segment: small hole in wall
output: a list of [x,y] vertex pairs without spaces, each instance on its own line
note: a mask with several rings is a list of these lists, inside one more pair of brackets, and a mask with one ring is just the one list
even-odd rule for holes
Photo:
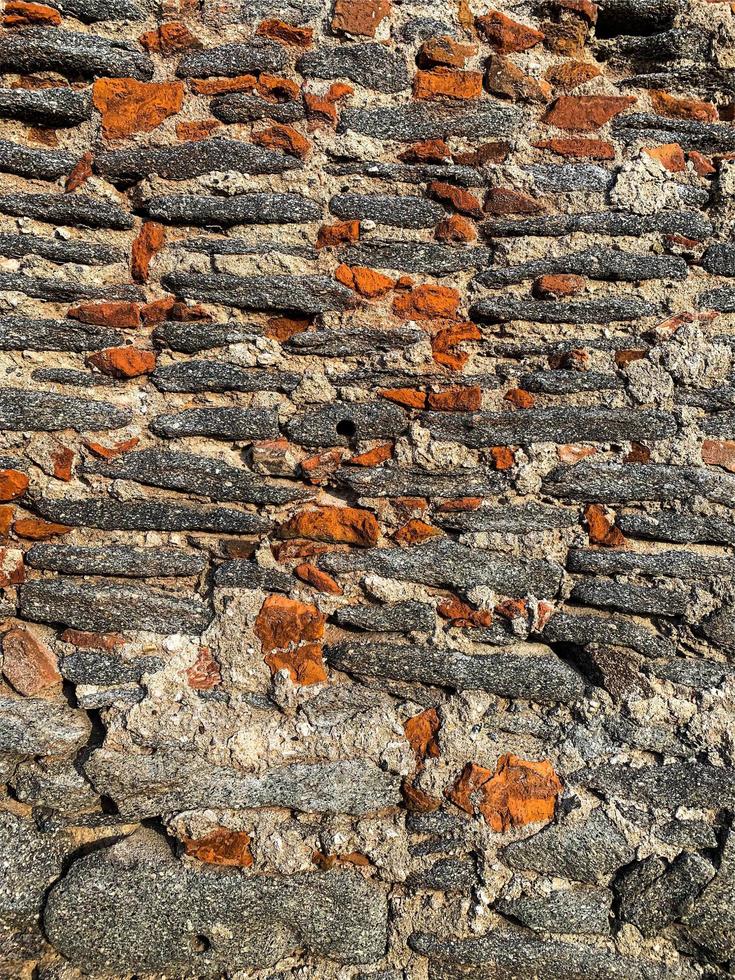
[[353,437],[356,433],[356,424],[350,419],[345,419],[337,422],[336,430],[339,435],[347,437]]
[[191,945],[194,952],[201,953],[207,952],[211,947],[211,942],[205,935],[196,935],[191,940]]

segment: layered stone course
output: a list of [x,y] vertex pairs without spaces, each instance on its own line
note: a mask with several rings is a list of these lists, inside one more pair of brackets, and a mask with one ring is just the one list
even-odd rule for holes
[[735,965],[735,553],[735,4],[718,0],[128,0],[5,0],[0,27],[0,840],[0,975],[27,980],[230,978],[244,980],[719,980]]

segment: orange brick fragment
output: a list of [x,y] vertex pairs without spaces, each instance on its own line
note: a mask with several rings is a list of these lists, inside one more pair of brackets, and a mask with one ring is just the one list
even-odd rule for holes
[[82,649],[92,649],[109,651],[126,644],[126,640],[123,635],[116,633],[103,634],[87,631],[82,631],[74,629],[67,629],[60,635],[60,640]]
[[515,464],[515,456],[513,451],[510,447],[504,446],[491,447],[490,452],[494,469],[500,471],[506,470],[512,468]]
[[125,329],[134,328],[141,326],[141,315],[139,305],[135,303],[123,301],[96,302],[83,303],[67,310],[67,317],[89,324]]
[[45,521],[39,518],[22,518],[15,521],[13,525],[13,531],[18,537],[30,540],[46,540],[53,537],[62,536],[70,532],[72,528],[61,524]]
[[151,373],[156,368],[156,358],[153,352],[139,349],[132,346],[125,346],[116,348],[110,348],[90,354],[86,359],[86,363],[96,368],[105,375],[123,379],[129,379]]
[[712,122],[718,120],[718,113],[714,104],[695,99],[674,97],[663,91],[654,90],[649,93],[654,111],[659,114],[667,117],[705,122]]
[[437,528],[417,518],[410,520],[405,524],[394,534],[393,538],[398,544],[409,546],[419,544],[434,537],[441,536],[443,532]]
[[660,145],[656,147],[643,147],[642,150],[648,156],[662,164],[662,166],[671,172],[682,172],[686,171],[686,161],[682,147],[677,143]]
[[305,48],[310,46],[313,42],[313,28],[299,26],[277,19],[269,19],[261,22],[256,31],[257,36],[266,37],[285,45]]
[[485,768],[472,763],[467,766],[448,795],[450,799],[467,812],[473,813],[475,805],[493,831],[498,833],[532,823],[547,822],[553,819],[556,801],[563,788],[561,781],[548,761],[531,762],[511,754],[505,754],[499,759],[494,774]]
[[464,217],[458,214],[450,214],[436,225],[434,232],[435,238],[440,241],[468,243],[477,240],[477,230],[471,221]]
[[461,44],[445,34],[429,38],[423,42],[418,53],[418,59],[420,64],[425,67],[442,66],[460,68],[464,67],[466,61],[477,53],[477,45],[471,44]]
[[221,827],[206,836],[196,839],[183,838],[182,842],[187,855],[202,862],[221,866],[240,867],[250,867],[253,863],[253,857],[250,849],[251,839],[247,833],[234,831]]
[[317,541],[351,544],[367,547],[371,547],[377,544],[380,537],[380,528],[373,514],[366,510],[350,507],[323,506],[312,509],[307,509],[300,511],[279,527],[280,538],[304,538]]
[[26,474],[20,471],[12,469],[0,469],[0,502],[8,502],[17,499],[25,494],[29,485],[29,479]]
[[598,451],[592,447],[579,446],[571,444],[557,446],[557,454],[560,460],[566,463],[575,464],[583,459],[595,454]]
[[301,159],[305,158],[311,152],[311,142],[293,127],[285,124],[276,124],[257,133],[253,133],[251,137],[253,143],[266,148],[280,150],[288,155]]
[[322,682],[328,678],[322,655],[322,639],[324,632],[325,617],[316,607],[279,595],[271,595],[266,598],[256,619],[254,631],[260,641],[266,662],[274,674],[285,668],[295,683],[306,685]]
[[9,28],[36,25],[51,27],[61,25],[62,18],[59,11],[44,4],[22,0],[6,0],[2,25]]
[[293,336],[308,329],[312,322],[310,317],[306,316],[282,316],[269,318],[265,331],[265,335],[280,342],[284,342]]
[[462,100],[479,99],[482,93],[482,81],[483,77],[481,72],[438,67],[430,71],[419,70],[414,77],[413,94],[416,99],[427,99],[448,98]]
[[300,579],[319,591],[334,595],[339,595],[343,594],[343,590],[339,584],[334,578],[311,563],[305,562],[298,565],[294,570],[294,574]]
[[157,28],[144,33],[138,39],[142,46],[149,51],[169,55],[203,47],[202,43],[189,29],[183,22],[172,21],[163,24]]
[[428,185],[427,190],[432,197],[444,204],[452,207],[460,213],[473,217],[481,217],[483,212],[480,201],[470,192],[451,184],[440,181],[431,181]]
[[544,35],[541,31],[516,21],[501,12],[494,10],[487,14],[476,18],[475,23],[477,29],[495,49],[507,53],[524,51],[534,46],[544,39]]
[[452,387],[439,392],[433,392],[428,394],[428,408],[439,411],[457,411],[470,412],[479,410],[482,402],[482,390],[475,385],[470,387]]
[[77,163],[70,172],[65,182],[65,190],[68,194],[81,186],[92,176],[93,172],[92,164],[93,162],[93,154],[89,151],[84,153]]
[[234,92],[255,91],[258,87],[258,79],[255,75],[245,74],[228,78],[189,79],[188,83],[192,92],[199,95],[209,96]]
[[28,629],[17,628],[11,630],[4,635],[2,643],[3,658],[2,671],[5,678],[17,692],[25,696],[36,696],[61,683],[61,676],[58,669],[56,657],[51,649]]
[[395,284],[393,279],[367,267],[359,266],[348,266],[342,263],[335,271],[335,278],[343,284],[356,291],[359,295],[369,298],[377,298],[389,292]]
[[505,394],[504,399],[519,408],[524,409],[532,408],[535,404],[535,400],[532,394],[520,388],[512,388]]
[[392,13],[390,0],[336,0],[331,25],[333,30],[359,36],[374,37],[379,24]]
[[199,649],[196,661],[186,672],[187,685],[195,690],[210,690],[220,684],[222,680],[219,664],[208,647],[202,645]]
[[724,440],[706,439],[702,445],[701,455],[704,463],[719,466],[730,472],[735,472],[735,441],[729,440]]
[[363,453],[351,457],[347,462],[351,465],[370,467],[379,465],[384,462],[393,457],[393,445],[389,443],[374,448]]
[[546,210],[545,206],[540,202],[526,193],[505,187],[492,187],[487,193],[485,203],[485,212],[497,216],[503,216],[519,214],[526,215],[540,214]]
[[531,144],[538,149],[547,149],[561,156],[568,157],[610,160],[615,158],[615,149],[612,143],[603,140],[576,138],[555,138],[548,140],[536,142]]
[[0,536],[7,536],[10,531],[15,511],[13,507],[5,505],[0,507]]
[[480,166],[490,163],[501,163],[505,161],[511,150],[511,144],[504,140],[492,141],[481,144],[473,151],[453,153],[453,159],[455,163],[472,166]]
[[25,580],[25,570],[23,552],[17,548],[0,547],[0,587],[4,588],[8,586],[12,586],[20,584]]
[[486,64],[485,83],[486,87],[491,93],[508,99],[541,103],[547,103],[551,97],[552,88],[549,82],[534,77],[525,73],[507,57],[499,53],[490,57]]
[[443,163],[451,161],[451,152],[449,147],[442,139],[430,139],[415,144],[398,154],[398,159],[404,162],[415,163]]
[[482,498],[478,497],[464,497],[449,499],[437,504],[435,509],[439,512],[444,513],[449,513],[459,511],[470,511],[478,509],[482,503]]
[[94,456],[107,460],[114,459],[123,454],[131,450],[140,443],[138,437],[134,437],[109,446],[93,441],[86,440],[84,444]]
[[187,142],[195,142],[209,138],[214,131],[221,127],[222,123],[216,119],[204,119],[200,120],[190,120],[177,123],[175,129],[177,139]]
[[184,88],[182,82],[142,82],[135,79],[120,79],[100,78],[93,83],[93,103],[102,116],[103,134],[109,138],[125,137],[137,132],[147,132],[157,127],[170,116],[178,112],[182,107]]
[[457,352],[453,349],[463,342],[481,340],[482,336],[478,327],[472,323],[456,323],[441,329],[434,335],[432,342],[433,361],[455,370],[462,370],[470,356],[463,352]]
[[302,476],[309,482],[317,485],[330,477],[340,466],[345,452],[337,447],[302,460],[301,465]]
[[50,452],[50,459],[52,470],[52,475],[58,479],[67,482],[71,480],[72,476],[72,468],[75,455],[71,449],[61,445],[57,445]]
[[145,221],[142,226],[138,235],[132,244],[131,253],[131,274],[134,281],[142,283],[148,280],[150,261],[163,248],[165,237],[165,230],[162,224],[151,221]]
[[422,763],[427,757],[436,758],[440,756],[440,748],[437,738],[441,725],[441,721],[436,708],[430,708],[409,719],[404,724],[404,733],[416,756],[417,762]]
[[565,96],[558,98],[543,116],[541,121],[546,124],[570,131],[589,132],[599,128],[628,108],[638,100],[633,96]]
[[548,274],[540,276],[533,282],[532,291],[535,296],[543,299],[564,297],[574,295],[583,290],[586,284],[584,277],[574,274]]
[[546,71],[545,76],[554,86],[568,90],[573,89],[587,82],[601,74],[601,68],[596,64],[578,61],[569,61],[561,64],[553,65]]
[[609,518],[604,508],[598,504],[590,503],[584,508],[584,516],[588,529],[588,534],[590,543],[608,547],[624,547],[625,539],[621,531]]
[[422,285],[414,288],[405,294],[395,297],[393,304],[393,313],[403,319],[416,319],[453,318],[457,313],[460,301],[460,296],[457,290],[450,287],[431,285]]
[[688,151],[687,158],[692,165],[696,173],[700,176],[709,176],[716,173],[716,168],[710,158],[697,151]]
[[344,243],[359,240],[360,224],[359,220],[351,220],[340,222],[330,225],[323,225],[319,230],[316,243],[316,248],[331,247]]
[[379,396],[407,408],[414,409],[425,409],[427,402],[427,397],[425,393],[417,389],[405,388],[399,389],[382,389],[378,391]]
[[401,792],[406,809],[411,812],[427,813],[436,811],[442,804],[441,799],[434,797],[415,786],[411,784],[408,780],[403,780],[401,787]]
[[489,610],[476,609],[454,596],[448,599],[442,599],[437,606],[437,612],[444,618],[450,621],[452,626],[463,628],[479,628],[492,626],[493,616]]

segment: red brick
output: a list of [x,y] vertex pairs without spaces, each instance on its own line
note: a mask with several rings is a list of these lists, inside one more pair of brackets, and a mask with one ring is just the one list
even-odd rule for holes
[[131,274],[134,281],[143,283],[148,280],[150,262],[153,258],[163,247],[165,240],[165,231],[163,225],[152,221],[146,221],[142,225],[138,235],[131,245]]
[[399,389],[380,389],[378,392],[379,396],[394,403],[410,409],[420,410],[426,408],[427,402],[427,398],[426,393],[417,389],[407,388],[401,388]]
[[437,240],[447,242],[453,242],[468,243],[477,240],[477,231],[473,223],[466,218],[458,214],[450,214],[436,225],[434,235]]
[[195,690],[209,690],[221,684],[222,679],[219,665],[208,647],[202,645],[198,652],[197,658],[193,665],[185,671],[188,686]]
[[452,157],[449,146],[442,139],[430,139],[414,144],[399,154],[398,159],[405,162],[414,163],[445,163],[451,161]]
[[2,643],[3,656],[2,671],[5,678],[18,693],[25,696],[36,696],[58,686],[61,680],[56,658],[52,650],[29,630],[19,628],[11,630],[4,635]]
[[343,594],[343,590],[339,584],[334,578],[311,563],[305,562],[298,565],[294,570],[294,574],[300,579],[310,585],[318,591],[334,595],[339,595]]
[[33,26],[55,27],[60,25],[62,20],[60,12],[54,8],[41,3],[31,2],[24,0],[6,0],[2,22],[2,26],[7,28]]
[[541,31],[516,21],[499,11],[492,10],[487,14],[476,18],[475,22],[477,29],[493,47],[500,51],[507,53],[524,51],[534,46],[544,39],[544,35]]
[[551,126],[571,131],[588,132],[596,130],[618,115],[637,101],[634,96],[560,96],[547,111],[541,121]]
[[504,399],[518,408],[524,409],[528,409],[533,407],[535,403],[534,395],[520,388],[512,388],[505,394]]
[[70,172],[65,182],[65,192],[69,193],[77,189],[85,183],[93,175],[93,155],[91,151],[87,151],[82,156]]
[[352,267],[342,264],[335,271],[335,278],[343,284],[354,290],[360,295],[370,299],[377,298],[384,295],[394,287],[394,280],[376,271],[366,267],[356,266]]
[[533,294],[539,298],[546,299],[564,297],[577,294],[585,288],[586,280],[581,276],[573,274],[549,274],[540,276],[533,282],[532,289]]
[[140,44],[148,51],[167,55],[171,55],[185,51],[202,48],[203,44],[189,29],[183,22],[172,21],[163,24],[157,28],[146,32],[139,37]]
[[483,73],[475,71],[466,71],[440,67],[431,71],[419,70],[414,77],[413,94],[416,99],[428,99],[447,98],[461,100],[469,100],[481,98]]
[[663,91],[653,91],[649,92],[654,112],[667,117],[705,122],[712,122],[718,120],[718,113],[714,104],[690,98],[683,98],[675,97]]
[[270,595],[264,602],[256,619],[254,631],[261,643],[265,661],[274,674],[285,668],[294,682],[301,685],[309,685],[327,680],[327,673],[322,657],[322,640],[324,632],[325,617],[316,607],[280,595]]
[[482,390],[476,386],[470,387],[458,387],[448,388],[442,391],[429,393],[428,398],[428,407],[433,410],[442,411],[476,411],[480,409],[482,401]]
[[14,469],[0,469],[0,502],[8,502],[22,497],[27,491],[29,484],[29,479],[25,473]]
[[62,536],[70,532],[71,528],[62,524],[47,522],[39,518],[20,518],[13,523],[13,533],[18,537],[30,540],[38,540],[42,541],[55,537]]
[[330,225],[323,225],[319,230],[316,244],[316,248],[331,247],[344,243],[359,240],[360,224],[359,220],[351,220],[340,222]]
[[260,23],[255,35],[269,38],[285,45],[305,48],[310,46],[313,42],[313,28],[299,26],[276,19],[269,19]]
[[462,214],[474,217],[481,217],[483,213],[481,203],[473,194],[468,191],[445,182],[435,180],[430,182],[427,188],[429,195],[444,204],[452,207]]
[[671,172],[683,172],[687,170],[685,157],[682,147],[677,143],[660,145],[656,147],[643,147],[642,151],[650,157],[662,164],[662,166]]
[[195,839],[183,838],[182,842],[186,855],[204,863],[229,867],[251,867],[253,863],[253,858],[250,850],[251,838],[246,832],[232,831],[221,826],[208,835]]
[[83,303],[67,310],[67,317],[75,319],[83,323],[122,329],[135,328],[141,326],[141,314],[139,305],[135,303],[122,301],[96,302]]
[[590,543],[607,547],[619,548],[625,546],[625,539],[621,531],[614,524],[603,507],[597,504],[591,503],[584,508],[584,516],[588,529]]
[[156,364],[156,358],[153,352],[139,349],[131,346],[110,348],[90,354],[86,359],[86,363],[96,368],[102,373],[109,376],[124,379],[128,379],[148,374],[155,370]]
[[311,150],[311,142],[293,127],[285,124],[276,124],[264,130],[252,134],[251,139],[253,143],[266,148],[280,150],[289,155],[301,159],[306,158]]
[[543,204],[526,193],[504,187],[493,187],[487,192],[484,208],[487,213],[497,216],[516,215],[514,214],[531,215],[542,213],[547,209]]
[[418,53],[419,63],[425,67],[431,67],[442,66],[460,68],[464,67],[466,61],[477,53],[477,45],[469,44],[461,44],[445,34],[426,39],[421,46]]
[[158,127],[169,117],[181,110],[184,88],[182,82],[142,82],[131,78],[123,79],[100,78],[93,83],[93,100],[95,108],[101,113],[103,135],[109,138],[122,138],[138,132],[147,132]]
[[570,157],[609,160],[614,159],[615,149],[612,143],[603,140],[576,138],[555,138],[548,140],[535,142],[531,145],[539,149],[549,150],[561,156]]
[[416,320],[451,318],[456,315],[461,300],[458,291],[450,287],[430,285],[420,285],[403,295],[396,297],[393,303],[393,311],[395,315],[403,319],[418,319]]
[[417,518],[410,520],[397,531],[393,536],[394,541],[402,545],[410,546],[418,544],[435,537],[442,536],[443,532],[437,528]]
[[440,754],[440,748],[437,736],[441,727],[441,722],[437,709],[432,707],[425,710],[407,720],[403,725],[406,738],[414,752],[418,763],[422,763],[427,758],[438,758]]
[[391,15],[391,0],[336,0],[331,25],[334,30],[359,36],[374,37],[378,27],[385,18]]
[[280,538],[303,538],[325,542],[352,544],[371,548],[378,543],[380,536],[380,528],[373,514],[366,510],[350,507],[322,506],[317,508],[302,510],[280,526],[278,533]]

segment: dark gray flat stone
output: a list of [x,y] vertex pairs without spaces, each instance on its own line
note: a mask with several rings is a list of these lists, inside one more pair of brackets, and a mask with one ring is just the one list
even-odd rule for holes
[[614,463],[600,464],[583,462],[577,465],[556,467],[544,480],[544,492],[560,499],[628,504],[633,501],[658,501],[667,502],[673,499],[690,500],[693,496],[730,506],[735,498],[735,477],[691,466],[675,466],[663,464],[622,464]]
[[242,392],[273,391],[289,393],[295,389],[301,380],[299,375],[284,371],[272,371],[254,368],[245,368],[228,362],[203,360],[185,360],[157,368],[152,377],[152,382],[160,391],[175,392],[215,392],[238,391]]
[[40,89],[0,89],[0,115],[4,118],[18,120],[35,125],[43,125],[56,128],[73,127],[91,118],[92,108],[90,92],[78,92],[66,87]]
[[0,172],[7,173],[29,178],[44,180],[55,180],[69,173],[77,161],[73,154],[62,151],[25,147],[7,140],[0,140]]
[[548,643],[566,643],[584,647],[591,644],[629,647],[646,656],[669,656],[675,654],[675,646],[672,641],[661,636],[633,621],[622,619],[588,615],[577,616],[564,613],[555,613],[543,629],[543,638]]
[[335,473],[335,480],[340,485],[348,487],[362,497],[408,496],[435,497],[480,496],[498,493],[507,488],[509,482],[500,474],[479,469],[472,469],[441,472],[399,468],[395,466],[383,466],[372,468],[342,467]]
[[706,555],[680,550],[671,550],[645,553],[617,550],[604,551],[592,549],[570,548],[568,555],[567,566],[569,571],[596,575],[639,574],[676,578],[702,578],[707,580],[716,576],[732,577],[735,573],[735,559],[729,556]]
[[70,575],[115,576],[140,578],[157,577],[188,576],[198,575],[207,567],[207,561],[204,556],[173,548],[140,548],[125,546],[86,547],[40,543],[32,546],[25,554],[25,561],[30,567]]
[[317,447],[328,446],[346,446],[354,439],[375,439],[396,437],[408,429],[410,421],[408,416],[399,406],[386,402],[334,404],[292,417],[285,426],[289,438],[300,445]]
[[377,223],[394,227],[415,229],[430,228],[447,215],[441,204],[416,196],[395,196],[387,194],[339,194],[330,199],[329,207],[332,214],[342,219],[372,220]]
[[215,97],[210,104],[211,112],[215,117],[228,124],[250,122],[262,119],[267,119],[277,123],[290,124],[305,119],[305,110],[301,100],[281,103],[274,103],[255,93],[227,93]]
[[59,395],[47,392],[33,391],[5,387],[0,389],[0,431],[53,431],[71,428],[81,432],[120,428],[131,420],[132,414],[128,408],[121,408],[105,402]]
[[17,316],[0,317],[0,350],[20,350],[83,352],[121,345],[124,337],[116,331],[70,320],[31,319]]
[[216,137],[212,139],[181,143],[171,146],[146,146],[98,154],[94,162],[94,170],[107,178],[133,180],[142,178],[154,173],[165,179],[172,180],[188,179],[215,171],[235,171],[245,174],[267,174],[280,173],[302,167],[301,163],[292,157],[239,140]]
[[369,267],[439,276],[444,276],[467,269],[483,268],[491,263],[493,253],[489,248],[470,246],[451,246],[435,243],[374,240],[366,240],[339,250],[339,254],[344,261],[352,265],[364,265]]
[[603,579],[584,579],[575,584],[571,596],[572,600],[583,605],[614,609],[636,615],[667,616],[681,616],[685,614],[688,604],[688,595],[684,590],[632,585]]
[[264,72],[268,73],[279,72],[287,63],[287,52],[282,45],[267,39],[255,38],[250,42],[226,44],[189,52],[183,55],[176,70],[177,76],[183,78],[205,78],[217,76],[233,77],[244,74]]
[[133,227],[133,220],[130,214],[115,204],[96,198],[75,194],[65,195],[12,193],[0,196],[0,212],[12,216],[29,218],[55,225],[126,230]]
[[126,257],[122,250],[77,239],[69,241],[41,236],[9,233],[0,235],[0,255],[11,258],[22,258],[28,255],[35,255],[59,264],[70,263],[89,265],[105,265],[125,261]]
[[228,227],[245,224],[278,224],[301,223],[319,220],[322,214],[322,207],[315,202],[299,194],[251,192],[230,197],[199,196],[189,195],[171,195],[150,198],[146,209],[151,218],[168,224],[201,227]]
[[1,697],[0,702],[0,752],[21,756],[54,756],[71,755],[86,742],[91,731],[90,720],[84,712],[70,708],[63,700],[53,700],[29,697],[20,699]]
[[501,900],[496,907],[499,912],[538,932],[569,933],[584,935],[609,935],[613,893],[605,888],[587,888],[564,891],[553,891],[550,895],[542,897],[528,896]]
[[730,769],[718,768],[701,762],[676,762],[663,766],[632,767],[620,764],[605,764],[577,773],[580,782],[607,797],[638,801],[667,810],[674,810],[678,807],[730,808],[735,800],[735,773]]
[[313,77],[327,79],[346,78],[366,88],[387,93],[396,93],[408,87],[409,78],[404,55],[379,43],[361,43],[319,47],[302,56],[297,63],[297,70],[307,78]]
[[347,327],[336,330],[305,331],[294,335],[283,345],[289,353],[311,356],[332,357],[346,357],[360,355],[368,355],[378,351],[400,350],[426,339],[426,333],[418,329],[403,327],[388,329],[353,327]]
[[392,107],[346,109],[341,114],[340,130],[352,130],[382,140],[393,140],[399,142],[411,142],[454,135],[479,139],[510,136],[522,128],[524,115],[520,108],[500,103],[496,100],[484,100],[466,108],[431,105],[415,102]]
[[154,70],[151,59],[130,42],[109,40],[99,36],[54,28],[31,26],[19,32],[7,32],[0,41],[0,70],[4,72],[16,72],[20,74],[49,71],[57,72],[69,78],[124,77],[146,80],[152,78]]
[[634,212],[609,210],[596,212],[563,214],[518,219],[498,218],[486,221],[482,227],[487,236],[540,236],[557,237],[577,232],[599,235],[638,237],[646,233],[678,234],[700,240],[705,239],[713,233],[712,225],[707,217],[696,211],[684,211],[664,210],[650,214],[641,215]]
[[381,606],[365,605],[357,605],[342,607],[335,612],[335,620],[340,626],[353,628],[364,631],[405,633],[413,631],[433,633],[436,623],[435,611],[431,605],[417,601],[411,600]]
[[470,307],[470,317],[491,323],[504,323],[515,320],[520,320],[537,323],[604,323],[628,321],[636,321],[644,317],[658,316],[662,314],[662,307],[630,294],[592,300],[553,301],[517,299],[500,296],[480,299]]
[[269,592],[279,592],[289,594],[294,585],[294,580],[291,575],[278,569],[261,567],[252,561],[241,559],[225,562],[218,567],[214,574],[214,584],[219,587],[228,587],[245,588],[253,590],[258,589]]
[[259,325],[234,321],[228,323],[190,322],[180,322],[170,321],[161,324],[155,328],[153,335],[156,342],[173,350],[191,354],[233,344],[250,342],[262,334],[262,329]]
[[162,285],[178,295],[247,310],[275,311],[290,310],[305,313],[321,313],[334,310],[342,311],[351,309],[359,304],[356,294],[328,276],[265,275],[239,276],[227,274],[197,275],[186,273],[173,273],[163,276]]
[[189,409],[178,413],[158,416],[151,420],[149,427],[154,434],[167,438],[177,438],[191,436],[205,436],[212,438],[231,440],[253,440],[278,438],[279,432],[277,412],[272,409],[207,408],[203,409]]
[[473,282],[478,285],[495,288],[518,283],[547,274],[578,274],[594,280],[634,282],[644,280],[671,279],[679,281],[687,278],[688,266],[684,259],[676,256],[633,253],[616,249],[603,247],[575,252],[568,252],[561,256],[534,260],[508,267],[491,267],[476,276]]

